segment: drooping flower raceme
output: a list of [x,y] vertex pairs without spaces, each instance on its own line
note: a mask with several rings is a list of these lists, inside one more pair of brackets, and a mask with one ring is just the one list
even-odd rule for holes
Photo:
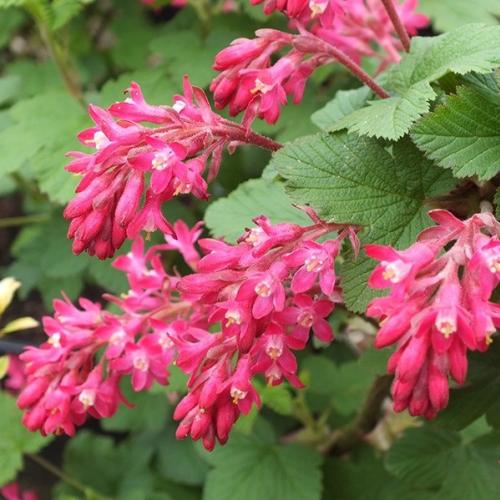
[[[334,338],[327,319],[339,299],[334,266],[343,239],[348,236],[356,246],[355,230],[348,226],[325,224],[313,215],[313,224],[307,227],[291,224],[273,224],[265,217],[258,217],[254,228],[247,231],[235,246],[213,238],[198,241],[204,255],[200,256],[193,245],[201,233],[198,226],[191,230],[182,222],[176,223],[165,244],[155,246],[145,252],[142,239],[135,240],[131,253],[116,259],[114,266],[126,273],[130,284],[130,292],[122,298],[104,296],[122,310],[121,314],[112,314],[95,303],[81,298],[79,309],[67,301],[55,301],[55,316],[43,318],[48,341],[38,348],[29,348],[20,358],[25,362],[28,381],[18,400],[18,405],[25,410],[23,422],[31,430],[40,429],[43,434],[64,432],[71,435],[90,415],[97,418],[109,417],[115,413],[120,403],[126,403],[118,385],[124,376],[130,377],[133,389],[137,391],[149,389],[154,381],[165,385],[168,381],[168,365],[173,362],[189,376],[188,393],[178,405],[173,417],[180,421],[177,436],[201,439],[206,449],[213,449],[216,440],[224,444],[235,421],[261,401],[251,382],[254,375],[261,374],[272,384],[279,384],[285,379],[298,388],[302,385],[297,376],[297,361],[292,351],[306,347],[311,331],[320,341],[329,342]],[[161,264],[159,251],[172,249],[180,252],[197,272],[182,278],[168,275]],[[339,231],[331,240],[316,241],[333,231]]]
[[[180,420],[177,435],[180,439],[190,435],[193,439],[202,437],[205,447],[211,449],[216,439],[223,444],[227,439],[229,431],[240,414],[250,411],[252,404],[260,405],[259,397],[252,385],[252,377],[261,373],[270,384],[275,385],[286,379],[298,389],[303,386],[297,375],[297,361],[293,352],[304,348],[312,332],[320,341],[329,342],[333,339],[332,329],[326,320],[339,299],[334,266],[343,239],[349,235],[354,242],[356,238],[353,228],[324,224],[316,219],[309,228],[287,223],[274,225],[265,217],[259,217],[255,219],[256,226],[245,233],[236,245],[230,245],[218,240],[206,239],[199,242],[205,254],[197,264],[197,272],[180,279],[179,288],[184,295],[209,309],[208,324],[214,327],[220,325],[218,333],[214,334],[207,331],[188,332],[178,345],[177,365],[190,374],[188,395],[181,401],[174,414],[174,418]],[[319,237],[335,230],[340,231],[335,238],[319,243]]]
[[[255,39],[235,39],[230,46],[222,50],[215,58],[214,69],[222,72],[212,81],[211,88],[217,108],[229,107],[230,114],[234,116],[245,111],[243,122],[248,126],[257,116],[272,124],[278,120],[281,108],[291,96],[295,105],[302,100],[306,83],[311,74],[320,66],[338,61],[345,64],[347,59],[358,65],[364,56],[379,59],[379,71],[392,63],[399,61],[403,46],[396,35],[391,21],[380,0],[337,0],[271,1],[264,0],[264,12],[268,14],[276,10],[281,11],[291,19],[291,27],[298,30],[297,35],[270,29],[257,30]],[[427,25],[429,21],[426,16],[416,13],[417,0],[407,0],[397,4],[397,9],[404,25],[411,35],[416,34],[417,30]],[[275,61],[273,57],[281,53],[287,46],[290,50]],[[263,3],[259,0],[251,3]]]
[[477,214],[465,221],[461,221],[445,210],[433,210],[429,215],[438,225],[422,232],[416,243],[400,252],[389,246],[369,245],[365,247],[366,253],[379,262],[368,282],[372,288],[391,288],[390,296],[374,299],[368,306],[367,315],[382,319],[375,343],[378,348],[393,344],[397,347],[388,364],[388,370],[396,375],[392,390],[395,410],[400,411],[407,407],[412,415],[421,415],[431,418],[447,405],[449,392],[449,376],[461,385],[465,381],[467,370],[467,351],[472,350],[486,351],[491,341],[491,336],[500,324],[500,307],[491,302],[491,296],[500,279],[500,225],[490,213]]
[[[43,323],[48,340],[38,348],[30,347],[20,357],[24,363],[28,380],[18,399],[18,406],[25,410],[23,422],[29,430],[39,429],[43,434],[58,433],[74,434],[75,426],[81,425],[89,415],[98,418],[109,417],[115,413],[120,403],[125,402],[118,386],[123,375],[130,376],[134,390],[148,389],[155,380],[160,383],[166,383],[168,374],[167,367],[173,358],[174,352],[167,326],[171,319],[180,320],[191,305],[182,302],[175,290],[177,278],[165,275],[156,246],[144,253],[142,240],[137,238],[129,255],[119,257],[115,262],[116,267],[126,272],[130,285],[130,291],[122,298],[106,296],[108,300],[120,308],[122,314],[113,314],[104,310],[100,305],[85,299],[80,299],[80,309],[66,300],[54,301],[55,317],[45,317]],[[99,360],[97,354],[102,352]]]
[[[73,240],[73,252],[79,253],[85,250],[102,259],[112,256],[126,238],[132,239],[142,230],[150,232],[157,229],[168,234],[173,230],[161,211],[163,203],[177,195],[190,193],[201,199],[207,199],[207,183],[217,175],[223,151],[227,145],[232,149],[242,143],[250,143],[273,150],[279,148],[278,144],[221,117],[212,111],[206,96],[202,90],[192,86],[186,77],[183,95],[175,96],[173,106],[153,106],[146,102],[138,84],[131,83],[126,101],[115,103],[106,110],[90,105],[88,112],[96,125],[79,133],[80,142],[94,149],[93,153],[72,152],[73,161],[66,167],[68,171],[83,176],[76,190],[77,194],[64,210],[64,216],[71,221],[67,236]],[[207,181],[203,176],[208,169]]]

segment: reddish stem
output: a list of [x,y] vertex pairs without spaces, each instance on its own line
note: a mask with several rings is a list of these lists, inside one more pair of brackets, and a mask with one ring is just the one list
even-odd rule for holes
[[410,52],[410,39],[408,34],[403,24],[395,6],[393,0],[381,0],[383,4],[400,39],[406,52]]
[[254,145],[274,152],[282,148],[282,144],[267,137],[247,129],[241,125],[227,120],[225,120],[224,126],[215,127],[211,130],[214,134],[222,137],[226,137],[232,141],[236,141]]
[[334,59],[343,65],[364,84],[376,93],[380,98],[387,98],[391,95],[384,89],[367,73],[354,61],[346,54],[334,46],[313,34],[305,32],[294,39],[294,46],[301,52],[313,54],[322,54]]

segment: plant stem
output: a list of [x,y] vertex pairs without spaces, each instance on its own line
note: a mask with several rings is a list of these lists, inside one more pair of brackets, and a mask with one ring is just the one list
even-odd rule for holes
[[41,37],[51,57],[54,61],[57,67],[63,81],[69,93],[79,102],[85,107],[85,102],[82,91],[78,83],[73,69],[69,63],[67,57],[62,48],[56,40],[48,27],[43,22],[39,21],[37,23]]
[[354,61],[345,53],[326,41],[311,33],[305,31],[300,35],[296,36],[294,40],[293,45],[301,52],[326,56],[334,59],[345,67],[357,78],[377,94],[380,98],[387,98],[391,95],[384,89],[367,73]]
[[0,228],[4,228],[25,225],[35,223],[39,223],[48,221],[50,219],[49,215],[45,214],[34,214],[32,215],[18,216],[12,217],[0,218]]
[[283,147],[282,144],[270,138],[247,129],[241,125],[235,123],[228,120],[224,120],[224,126],[214,127],[212,131],[215,134],[224,137],[226,137],[231,140],[255,145],[261,148],[269,150],[274,152]]
[[36,454],[30,454],[32,453],[26,455],[33,461],[43,468],[69,485],[85,494],[87,496],[91,496],[97,500],[109,500],[109,497],[105,496],[86,486],[76,479],[68,475],[62,470],[41,456]]
[[400,17],[394,4],[394,0],[381,0],[390,18],[395,30],[399,37],[406,52],[410,52],[410,39],[408,34],[402,22]]
[[375,80],[347,55],[335,47],[329,44],[324,44],[329,46],[327,52],[330,55],[347,68],[351,73],[383,99],[390,97],[390,94],[378,84],[377,84]]

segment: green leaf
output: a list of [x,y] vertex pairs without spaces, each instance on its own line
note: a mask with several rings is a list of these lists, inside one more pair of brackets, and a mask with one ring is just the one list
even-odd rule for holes
[[41,190],[47,193],[52,200],[60,202],[68,201],[76,183],[73,177],[63,169],[67,162],[64,153],[74,148],[74,137],[88,122],[84,111],[76,101],[66,93],[61,91],[51,91],[16,103],[9,112],[13,121],[12,125],[0,132],[0,148],[3,152],[0,162],[0,173],[5,174],[20,170],[29,160],[39,177]]
[[328,459],[324,464],[325,490],[324,500],[366,500],[429,500],[433,497],[422,490],[418,490],[403,483],[385,470],[381,458],[377,457],[373,448],[364,447],[350,454],[348,458],[340,458]]
[[329,130],[340,120],[344,117],[363,107],[367,102],[368,98],[373,95],[372,91],[367,87],[362,87],[354,90],[342,91],[338,91],[333,99],[321,109],[312,114],[311,119],[315,125],[324,130]]
[[406,483],[421,488],[440,488],[435,497],[440,500],[449,500],[461,498],[473,498],[477,500],[492,500],[497,497],[500,484],[498,457],[500,453],[500,433],[493,433],[482,436],[469,443],[462,443],[458,433],[426,427],[406,430],[404,434],[390,449],[386,458],[386,466],[389,471]]
[[[439,168],[429,161],[408,140],[393,146],[392,155],[376,141],[352,135],[342,134],[318,134],[289,143],[274,155],[272,163],[285,179],[287,192],[296,203],[312,205],[323,219],[334,222],[355,224],[363,226],[362,241],[390,244],[400,248],[409,246],[420,231],[429,225],[427,200],[450,190],[455,182],[450,172]],[[373,265],[362,256],[355,260],[348,258],[342,270],[356,278],[352,283],[346,278],[343,283],[344,295],[348,307],[355,312],[363,311],[369,298],[373,296],[366,284],[367,277]]]
[[[0,48],[2,49],[7,46],[11,39],[14,33],[23,25],[26,20],[26,17],[23,12],[14,8],[2,11],[2,26],[0,30]],[[4,8],[0,1],[0,9]]]
[[337,365],[324,356],[316,355],[306,357],[301,364],[301,370],[307,371],[308,377],[307,391],[330,399],[335,409],[343,415],[349,415],[359,410],[366,397],[368,391],[376,377],[385,373],[389,352],[369,349],[356,360]]
[[169,405],[165,394],[152,394],[145,392],[138,393],[134,391],[128,385],[122,389],[125,396],[134,406],[132,409],[122,405],[114,416],[110,418],[102,420],[101,425],[105,430],[121,432],[147,430],[150,431],[156,431],[160,430],[164,427],[167,420]]
[[17,97],[20,81],[19,77],[15,75],[10,75],[0,78],[0,106],[12,100]]
[[476,0],[472,2],[469,0],[419,0],[419,10],[430,17],[436,30],[443,32],[452,30],[460,27],[468,23],[477,22],[492,24],[497,24],[497,20],[495,16],[500,16],[500,6],[497,0]]
[[85,6],[93,2],[95,0],[53,0],[51,5],[54,18],[52,25],[52,29],[55,30],[59,29],[65,25],[82,11]]
[[335,130],[346,128],[362,135],[373,136],[395,140],[406,134],[417,119],[429,109],[430,102],[436,97],[436,91],[429,85],[449,73],[464,74],[471,72],[488,73],[500,65],[500,26],[488,26],[481,24],[471,24],[435,38],[413,38],[410,53],[404,56],[400,63],[391,67],[384,75],[384,86],[396,95],[388,99],[371,101],[369,106],[360,109],[345,117],[334,126]]
[[498,188],[497,188],[494,199],[494,201],[496,209],[495,213],[497,219],[500,219],[500,189]]
[[108,495],[112,498],[129,499],[147,498],[148,493],[153,490],[153,478],[149,470],[156,442],[156,434],[143,434],[116,445],[110,437],[97,435],[84,430],[79,432],[77,436],[69,441],[64,451],[64,471],[69,475],[101,495]]
[[433,112],[424,117],[414,128],[412,132],[412,138],[419,148],[444,168],[451,168],[455,176],[464,177],[476,175],[482,180],[487,180],[495,176],[500,169],[500,96],[487,92],[468,87],[458,87],[456,95],[449,96],[444,105],[440,106]]
[[206,61],[213,61],[216,54],[230,43],[239,34],[226,27],[212,30],[207,38],[203,38],[201,34],[192,28],[185,30],[172,30],[151,42],[150,47],[153,52],[161,58],[173,80],[180,83],[184,75],[188,74],[192,84],[201,87],[206,87],[217,74]]
[[18,7],[23,6],[23,4],[27,1],[25,0],[0,0],[0,9],[5,9],[11,7]]
[[191,485],[202,485],[204,482],[210,467],[199,455],[192,440],[179,440],[175,438],[175,431],[173,426],[170,426],[162,433],[162,437],[158,441],[158,464],[157,468],[160,474],[166,478],[182,484]]
[[402,480],[419,487],[425,486],[430,488],[439,487],[446,477],[448,466],[451,456],[460,443],[460,438],[458,434],[444,430],[430,427],[407,429],[403,435],[391,448],[386,458],[385,463],[387,470]]
[[331,130],[341,130],[345,128],[364,136],[396,140],[404,136],[414,122],[424,113],[429,110],[431,100],[436,94],[427,82],[418,82],[400,95],[380,100],[369,101],[367,106],[355,111],[341,119],[331,127]]
[[5,392],[0,392],[0,485],[6,484],[15,478],[16,474],[22,467],[22,457],[23,453],[35,453],[50,442],[51,438],[45,438],[36,433],[30,433],[21,423],[22,412],[17,408],[14,398]]
[[286,384],[282,384],[278,386],[273,386],[261,384],[256,381],[255,384],[261,398],[263,404],[267,406],[277,413],[284,415],[290,415],[292,411],[292,396]]
[[498,404],[500,400],[500,345],[494,343],[486,353],[472,353],[469,357],[469,364],[467,385],[460,387],[451,390],[449,406],[437,417],[437,424],[455,430],[461,430],[485,414],[489,424],[500,430],[500,408]]
[[273,223],[286,222],[301,224],[309,224],[309,218],[301,211],[292,206],[281,185],[261,179],[254,179],[243,183],[227,197],[216,201],[209,206],[205,214],[205,221],[212,234],[225,237],[229,240],[234,240],[242,234],[248,226],[252,227],[252,218],[264,214],[270,218]]
[[253,439],[236,434],[226,446],[218,451],[213,458],[216,467],[208,474],[203,500],[274,500],[279,499],[302,500],[319,500],[321,495],[321,485],[320,456],[316,453],[309,449],[293,445],[289,446],[273,445],[258,442]]

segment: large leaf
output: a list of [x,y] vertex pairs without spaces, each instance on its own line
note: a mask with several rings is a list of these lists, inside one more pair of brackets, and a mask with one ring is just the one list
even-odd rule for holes
[[342,119],[334,126],[335,131],[344,128],[371,137],[380,137],[395,140],[406,134],[417,119],[429,109],[429,103],[437,95],[430,84],[448,73],[465,74],[473,71],[486,74],[500,65],[500,26],[489,26],[481,24],[472,24],[434,38],[413,38],[410,53],[404,56],[400,64],[392,66],[384,76],[384,85],[395,95],[389,99],[371,101],[369,106],[355,111]]
[[321,483],[320,456],[310,449],[294,445],[290,446],[283,446],[259,442],[254,439],[235,434],[224,448],[219,450],[213,457],[214,469],[209,473],[205,487],[204,500],[274,500],[278,499],[301,500],[319,500],[321,493]]
[[464,443],[456,432],[435,429],[427,426],[420,428],[407,430],[401,438],[392,446],[386,458],[386,466],[389,471],[406,483],[421,488],[440,488],[434,498],[441,500],[450,500],[459,498],[481,500],[492,500],[498,497],[500,486],[500,479],[498,459],[500,455],[500,433],[485,435],[469,443]]
[[473,1],[467,0],[419,0],[419,10],[430,16],[435,29],[443,32],[452,30],[472,22],[477,22],[495,24],[498,22],[495,16],[500,16],[500,3],[496,0],[477,0]]
[[74,136],[86,125],[86,114],[79,104],[64,91],[50,91],[18,102],[9,111],[13,124],[5,129],[0,134],[0,148],[2,155],[0,162],[0,175],[20,170],[29,162],[40,177],[40,187],[53,201],[64,202],[71,198],[77,180],[63,169],[67,162],[64,153],[74,148]]
[[14,479],[17,473],[22,467],[22,457],[23,453],[34,453],[50,442],[50,438],[44,438],[36,433],[32,433],[25,429],[21,423],[22,414],[17,407],[13,397],[4,392],[0,392],[0,485],[5,484]]
[[476,175],[483,180],[489,179],[497,174],[500,169],[500,95],[470,87],[458,87],[456,95],[449,96],[444,104],[423,118],[414,128],[412,134],[413,140],[425,153],[442,167],[451,168],[455,176],[462,177]]
[[[293,200],[301,204],[310,203],[326,221],[361,225],[363,242],[385,243],[401,247],[411,245],[419,231],[431,224],[427,215],[428,199],[448,191],[455,184],[450,172],[439,168],[429,161],[408,141],[394,145],[392,155],[376,141],[352,135],[342,134],[319,134],[290,143],[274,155],[273,164],[286,180],[287,191]],[[372,294],[367,288],[366,282],[367,276],[373,266],[361,256],[358,260],[347,259],[343,272],[351,274],[356,280],[345,279],[343,285],[346,303],[353,311],[362,311]]]
[[230,241],[234,240],[242,234],[246,227],[252,226],[252,218],[261,215],[267,215],[273,223],[282,222],[288,222],[302,224],[307,224],[311,221],[302,211],[293,207],[290,200],[283,191],[283,187],[278,183],[269,182],[263,179],[254,179],[243,183],[227,197],[216,201],[210,205],[205,214],[205,221],[208,227],[215,236],[224,236]]
[[431,494],[406,484],[387,472],[384,468],[383,461],[377,456],[372,448],[365,447],[349,455],[348,459],[344,458],[335,458],[327,460],[324,465],[325,481],[325,491],[323,500],[431,500]]

